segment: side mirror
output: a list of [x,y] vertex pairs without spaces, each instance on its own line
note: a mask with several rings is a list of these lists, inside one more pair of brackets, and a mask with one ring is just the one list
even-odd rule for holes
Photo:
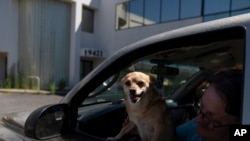
[[40,139],[46,139],[58,136],[61,134],[63,127],[67,124],[68,114],[68,105],[66,104],[58,104],[54,105],[49,105],[41,107],[32,112],[27,119],[25,123],[24,131],[25,135],[33,138]]

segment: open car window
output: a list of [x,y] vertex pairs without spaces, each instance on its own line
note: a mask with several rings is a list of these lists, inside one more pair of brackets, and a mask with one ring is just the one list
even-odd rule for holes
[[[117,74],[109,78],[105,81],[96,89],[89,96],[91,97],[86,100],[84,104],[89,104],[93,102],[117,101],[124,100],[125,96],[122,88],[120,82],[123,76],[124,76],[129,72],[134,71],[138,71],[143,72],[156,78],[157,82],[156,86],[157,88],[162,94],[165,99],[169,98],[176,90],[195,74],[201,70],[199,67],[191,65],[185,64],[180,64],[169,62],[166,58],[165,60],[161,58],[159,59],[149,59],[153,57],[151,56],[134,63]],[[156,55],[159,56],[159,54]],[[92,96],[95,95],[94,97]]]
[[[173,49],[167,50],[150,55],[136,61],[128,66],[117,72],[102,83],[91,93],[89,94],[89,98],[85,100],[83,104],[87,104],[99,102],[124,100],[124,93],[120,83],[121,78],[127,73],[133,71],[140,71],[155,77],[157,80],[157,87],[161,92],[164,98],[174,97],[176,98],[175,94],[180,95],[179,93],[185,93],[184,90],[176,92],[180,87],[191,79],[196,74],[202,71],[204,71],[208,73],[212,73],[224,68],[231,67],[238,65],[242,65],[243,57],[243,51],[244,43],[242,39],[235,39],[233,40],[226,40],[204,44],[199,45],[187,46],[183,46]],[[194,83],[194,80],[193,80],[189,83]],[[185,84],[190,85],[192,84]]]

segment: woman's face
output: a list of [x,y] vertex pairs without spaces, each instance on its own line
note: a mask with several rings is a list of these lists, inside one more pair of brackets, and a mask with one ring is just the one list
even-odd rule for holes
[[[215,140],[224,141],[228,140],[229,136],[229,127],[225,125],[236,124],[238,119],[234,116],[230,115],[225,111],[226,107],[226,103],[225,102],[220,96],[213,85],[210,85],[202,97],[200,102],[200,106],[201,114],[198,115],[195,119],[197,123],[197,128],[196,128],[198,135],[202,137],[205,140]],[[223,127],[218,127],[220,126],[225,126]]]

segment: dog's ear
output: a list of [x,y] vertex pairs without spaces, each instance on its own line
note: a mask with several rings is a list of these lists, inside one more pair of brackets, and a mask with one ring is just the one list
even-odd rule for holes
[[132,72],[134,71],[129,71],[128,73],[121,78],[120,84],[123,86],[125,82],[125,79],[127,79],[127,75]]
[[124,86],[125,82],[127,79],[127,75],[126,75],[122,77],[120,83],[122,87]]

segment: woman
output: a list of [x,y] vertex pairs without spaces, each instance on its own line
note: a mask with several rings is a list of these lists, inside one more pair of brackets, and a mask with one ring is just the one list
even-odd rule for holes
[[194,119],[185,124],[180,126],[176,128],[177,136],[179,141],[186,141],[184,140],[193,141],[203,140],[208,141],[229,141],[229,127],[232,125],[240,124],[241,100],[243,82],[242,75],[243,77],[242,70],[238,69],[231,69],[225,70],[219,72],[215,74],[210,78],[208,79],[209,85],[205,92],[201,98],[199,103],[195,106],[198,113],[198,116]]

